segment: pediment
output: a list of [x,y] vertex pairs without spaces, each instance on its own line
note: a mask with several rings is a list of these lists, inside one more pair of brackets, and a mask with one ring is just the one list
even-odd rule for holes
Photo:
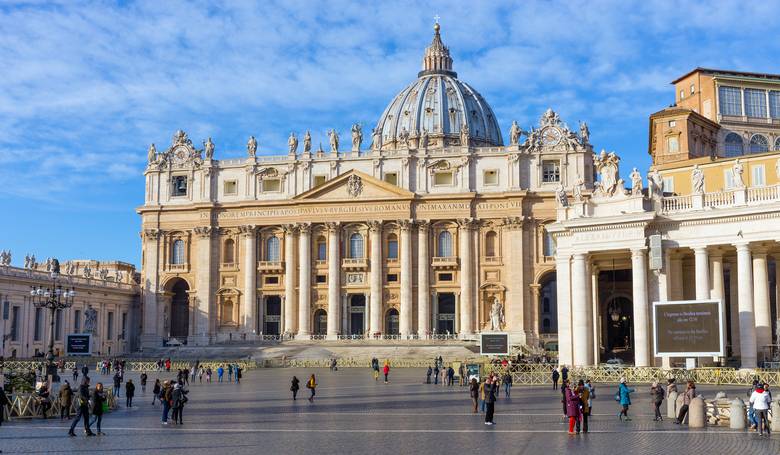
[[351,170],[317,187],[298,195],[294,199],[301,201],[331,201],[338,200],[351,201],[393,199],[410,199],[414,197],[414,193],[389,183],[383,181],[356,170]]

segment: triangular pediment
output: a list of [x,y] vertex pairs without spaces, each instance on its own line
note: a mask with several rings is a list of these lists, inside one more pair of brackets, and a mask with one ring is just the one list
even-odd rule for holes
[[301,201],[315,201],[320,200],[324,201],[339,200],[349,201],[395,199],[410,199],[414,197],[414,193],[361,172],[353,169],[306,192],[297,195],[294,199]]

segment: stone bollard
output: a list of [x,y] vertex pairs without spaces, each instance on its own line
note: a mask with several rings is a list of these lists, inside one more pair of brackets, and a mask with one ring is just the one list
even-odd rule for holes
[[738,429],[745,430],[747,422],[746,413],[746,408],[744,403],[741,398],[737,397],[731,402],[730,409],[730,425],[729,423],[731,429]]
[[674,391],[672,391],[667,398],[667,417],[673,419],[677,418],[677,408],[676,404],[678,393]]
[[770,427],[772,431],[780,431],[780,401],[773,401],[771,404],[771,415],[770,419],[771,419]]
[[705,426],[706,416],[706,409],[704,399],[697,397],[692,399],[690,404],[688,413],[689,417],[688,422],[689,428],[702,428]]

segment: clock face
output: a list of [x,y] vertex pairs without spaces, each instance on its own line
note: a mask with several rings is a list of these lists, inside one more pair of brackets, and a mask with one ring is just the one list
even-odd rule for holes
[[544,145],[552,146],[557,144],[561,138],[561,133],[555,128],[548,128],[543,131],[542,136],[542,141]]

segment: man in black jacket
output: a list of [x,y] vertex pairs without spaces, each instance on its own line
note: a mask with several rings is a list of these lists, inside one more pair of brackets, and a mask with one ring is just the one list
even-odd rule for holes
[[84,419],[84,425],[86,436],[95,436],[95,434],[91,431],[89,423],[89,402],[90,398],[89,381],[89,376],[84,376],[82,383],[78,391],[78,398],[79,411],[72,423],[68,435],[71,436],[76,436],[74,430],[80,419]]

